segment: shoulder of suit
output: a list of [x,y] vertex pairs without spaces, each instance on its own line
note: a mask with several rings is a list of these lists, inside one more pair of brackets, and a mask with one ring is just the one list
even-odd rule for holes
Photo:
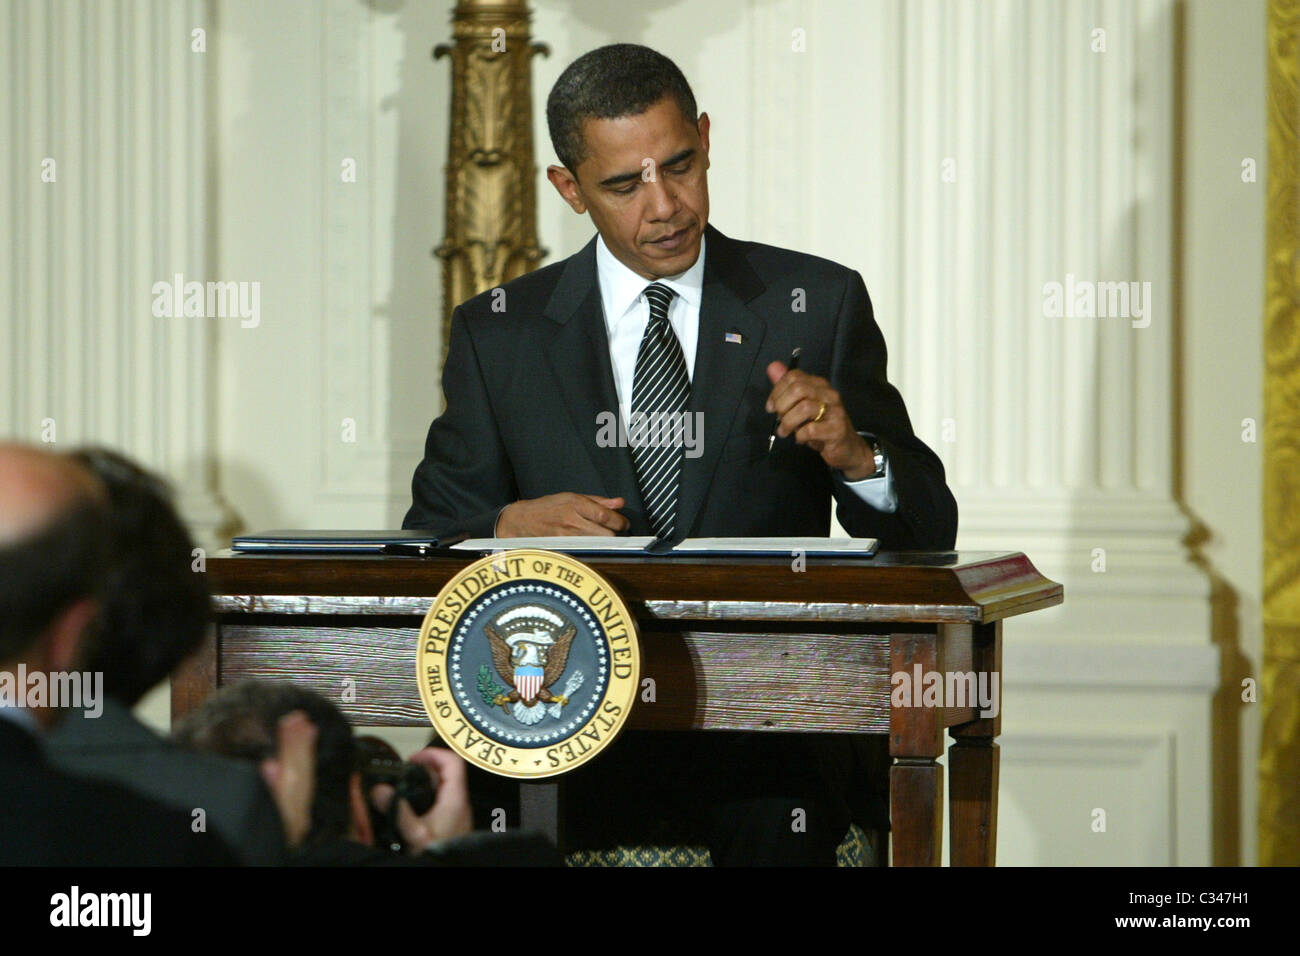
[[[468,325],[479,328],[488,326],[495,330],[503,330],[518,321],[534,321],[540,318],[566,267],[573,260],[572,256],[540,268],[470,298],[459,306],[462,316]],[[768,287],[782,288],[803,283],[831,287],[849,282],[858,274],[855,270],[827,258],[757,242],[718,236],[709,253],[743,258]],[[574,256],[587,254],[585,248]]]
[[[534,270],[466,300],[459,307],[467,322],[488,320],[497,321],[514,316],[539,316],[554,290],[566,265],[570,260],[566,258]],[[514,309],[515,304],[525,305],[524,309]]]
[[807,253],[752,241],[739,240],[728,237],[725,241],[733,247],[734,253],[741,255],[769,286],[783,285],[786,279],[816,280],[830,282],[847,282],[857,271],[830,259]]

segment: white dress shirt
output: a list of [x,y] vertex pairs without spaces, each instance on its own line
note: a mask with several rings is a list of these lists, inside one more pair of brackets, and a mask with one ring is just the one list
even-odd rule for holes
[[[597,237],[596,254],[597,274],[621,419],[625,428],[630,420],[632,394],[637,355],[650,317],[649,304],[643,293],[650,281],[632,271],[611,253],[601,237]],[[703,236],[699,256],[693,265],[678,275],[654,280],[675,292],[669,307],[668,320],[682,348],[688,374],[692,381],[697,350],[706,248]],[[895,512],[897,500],[887,457],[884,476],[856,481],[839,480],[872,507],[884,512]]]

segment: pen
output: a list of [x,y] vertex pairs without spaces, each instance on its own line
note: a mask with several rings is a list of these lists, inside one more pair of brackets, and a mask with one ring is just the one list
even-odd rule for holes
[[[788,371],[798,369],[801,348],[797,347],[792,350],[788,366]],[[777,431],[780,421],[780,416],[778,412],[776,423],[769,438],[768,453],[770,453],[774,445],[777,435]]]

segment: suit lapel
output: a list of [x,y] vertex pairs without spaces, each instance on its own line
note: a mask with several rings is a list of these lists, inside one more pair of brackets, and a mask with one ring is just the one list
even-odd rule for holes
[[[736,244],[711,226],[707,228],[707,247],[696,356],[688,412],[701,414],[704,430],[700,457],[683,459],[676,526],[680,536],[689,534],[706,497],[740,400],[753,374],[767,323],[747,306],[766,286],[745,260]],[[630,453],[625,447],[599,448],[596,443],[599,414],[611,412],[617,417],[619,409],[596,273],[594,239],[570,259],[543,313],[558,325],[544,350],[574,426],[607,495],[623,494],[633,535],[650,533]],[[728,332],[739,332],[741,342],[727,342]]]
[[619,406],[611,366],[610,351],[596,275],[594,238],[585,248],[570,259],[543,313],[559,326],[544,348],[548,361],[577,434],[601,482],[601,489],[572,489],[586,493],[623,496],[628,501],[624,513],[632,523],[632,533],[647,533],[643,507],[630,454],[624,447],[598,447],[596,440],[602,414],[612,413],[617,421]]
[[[704,433],[700,457],[683,459],[676,525],[678,536],[689,536],[704,501],[742,396],[753,372],[767,324],[745,304],[766,288],[732,241],[710,226],[706,231],[707,242],[696,356],[689,411],[702,414]],[[727,332],[739,332],[741,342],[727,342]]]

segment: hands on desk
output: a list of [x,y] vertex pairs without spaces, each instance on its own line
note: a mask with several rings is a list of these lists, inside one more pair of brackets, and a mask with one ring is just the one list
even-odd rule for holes
[[609,498],[577,493],[560,493],[537,498],[517,501],[505,507],[497,518],[495,536],[499,538],[588,535],[613,535],[627,530],[630,525],[628,519],[616,511],[627,503],[623,497]]

